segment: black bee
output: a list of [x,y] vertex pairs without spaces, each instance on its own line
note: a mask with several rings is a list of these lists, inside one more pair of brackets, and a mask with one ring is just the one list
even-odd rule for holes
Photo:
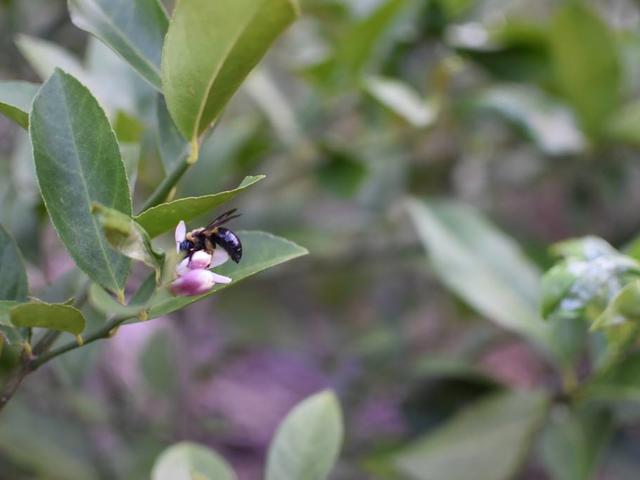
[[191,258],[195,252],[203,250],[212,255],[217,245],[227,252],[229,256],[234,262],[239,263],[242,256],[242,245],[238,236],[232,231],[221,226],[229,221],[241,215],[239,214],[234,215],[237,209],[233,209],[222,214],[205,227],[186,232],[186,226],[183,221],[179,223],[175,233],[176,248],[178,252],[185,252],[187,257]]

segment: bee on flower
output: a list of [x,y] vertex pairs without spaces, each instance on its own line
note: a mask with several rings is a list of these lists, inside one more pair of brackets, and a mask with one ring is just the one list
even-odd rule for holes
[[221,226],[229,221],[239,216],[234,209],[220,215],[208,225],[188,232],[183,220],[176,227],[175,235],[176,249],[178,253],[184,253],[185,257],[176,268],[177,279],[171,284],[171,290],[174,295],[185,296],[191,296],[200,295],[210,290],[216,283],[227,284],[231,282],[231,278],[213,272],[207,269],[222,265],[230,259],[238,264],[242,256],[242,245],[238,236],[232,231]]

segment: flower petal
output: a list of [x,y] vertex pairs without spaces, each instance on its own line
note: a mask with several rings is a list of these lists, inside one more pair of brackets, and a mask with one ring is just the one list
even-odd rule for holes
[[221,265],[227,262],[230,258],[228,253],[221,247],[216,247],[213,253],[213,257],[211,263],[211,267],[216,267]]
[[203,294],[210,290],[215,284],[215,278],[218,276],[207,270],[201,269],[194,269],[179,277],[171,284],[171,290],[174,295],[185,296],[194,296]]
[[179,252],[180,250],[180,243],[185,240],[186,236],[186,225],[184,221],[180,221],[177,226],[175,232],[176,251]]
[[218,274],[214,272],[210,272],[213,276],[215,283],[226,284],[228,284],[232,282],[232,278]]
[[191,260],[188,266],[191,269],[206,269],[211,265],[212,261],[212,255],[205,251],[201,250],[197,251],[192,255]]

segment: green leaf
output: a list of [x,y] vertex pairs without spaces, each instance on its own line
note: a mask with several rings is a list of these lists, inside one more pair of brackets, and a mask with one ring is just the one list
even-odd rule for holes
[[159,154],[166,173],[172,172],[180,162],[189,155],[189,144],[178,130],[168,111],[164,97],[158,94],[158,99],[156,105],[157,133],[157,142]]
[[22,256],[15,241],[11,235],[0,224],[0,300],[19,301],[25,301],[28,295],[28,285],[26,272]]
[[180,309],[190,304],[207,297],[244,279],[257,273],[285,262],[307,254],[307,250],[288,240],[262,232],[237,231],[243,245],[243,257],[239,265],[230,261],[215,270],[218,273],[231,277],[233,281],[227,285],[218,284],[209,292],[203,295],[195,297],[174,297],[167,291],[159,292],[152,300],[152,305],[149,318],[159,317]]
[[121,159],[118,144],[105,114],[89,91],[72,76],[59,70],[45,83],[35,99],[30,119],[30,132],[39,186],[53,224],[67,249],[79,267],[94,281],[111,290],[117,291],[122,289],[129,271],[129,260],[110,248],[98,222],[91,212],[91,205],[96,202],[127,214],[131,214],[131,202],[124,165]]
[[326,391],[314,395],[306,399],[295,407],[287,416],[279,426],[268,452],[266,472],[266,480],[282,480],[286,479],[307,480],[323,480],[327,478],[337,460],[343,439],[344,431],[342,416],[340,405],[334,393]]
[[40,85],[23,81],[0,81],[0,112],[17,123],[17,124],[26,129],[28,128],[28,118],[32,102]]
[[156,270],[157,279],[159,279],[164,265],[165,255],[161,252],[155,250],[147,233],[138,223],[129,216],[117,210],[106,207],[98,203],[92,203],[92,211],[97,217],[102,227],[105,237],[113,248],[122,254],[134,260],[142,262]]
[[551,413],[548,424],[542,435],[542,459],[552,475],[554,480],[581,480],[593,478],[599,460],[604,450],[608,445],[612,429],[612,417],[605,409],[594,407],[581,407],[570,409],[563,405],[558,405]]
[[407,206],[429,255],[431,267],[444,283],[474,308],[503,327],[531,338],[549,347],[551,340],[549,326],[537,315],[539,296],[539,270],[527,260],[513,240],[501,233],[472,208],[456,203],[423,202],[412,199]]
[[613,34],[605,23],[591,8],[580,2],[570,2],[561,8],[553,21],[551,36],[552,54],[557,81],[563,93],[577,113],[584,129],[590,136],[597,138],[601,135],[612,114],[619,107],[621,95],[621,68]]
[[615,112],[613,116],[606,126],[608,137],[615,141],[625,142],[635,146],[640,145],[640,101],[634,101]]
[[211,211],[222,204],[232,199],[237,195],[246,189],[266,177],[264,175],[246,177],[237,188],[215,194],[198,197],[187,197],[153,207],[136,216],[135,219],[148,233],[151,239],[161,234],[174,229],[181,220],[187,222]]
[[318,167],[316,172],[319,182],[328,190],[340,197],[347,198],[356,194],[366,178],[368,171],[364,163],[348,152],[337,150],[330,148],[323,148],[326,158]]
[[147,308],[146,304],[134,304],[124,305],[120,303],[99,285],[92,283],[89,289],[89,300],[92,306],[99,312],[109,316],[137,316],[144,313]]
[[437,112],[435,105],[429,103],[406,84],[397,80],[382,77],[370,76],[364,82],[364,86],[367,92],[374,98],[383,105],[403,119],[409,124],[417,128],[423,128],[432,124],[436,120]]
[[30,327],[36,327],[68,332],[77,336],[83,332],[85,327],[85,318],[79,310],[72,306],[64,304],[50,304],[42,302],[31,302],[12,307],[10,310],[10,318],[13,325],[19,328]]
[[445,479],[450,480],[468,480],[471,471],[474,478],[485,480],[504,480],[514,477],[519,467],[525,459],[533,434],[541,422],[546,411],[547,401],[543,394],[534,392],[498,393],[467,408],[442,427],[411,444],[398,454],[395,459],[398,470],[413,480]]
[[182,442],[168,448],[159,456],[154,465],[151,476],[151,480],[233,480],[237,478],[234,472],[221,456],[209,448],[190,442]]
[[168,19],[165,11],[159,0],[142,0],[115,2],[111,0],[68,0],[71,19],[76,26],[93,34],[120,55],[144,78],[157,89],[161,91],[160,67],[163,43],[168,27]]
[[592,380],[585,385],[584,390],[585,398],[600,400],[618,401],[627,402],[640,402],[640,352],[637,351],[630,354],[609,368],[596,375]]
[[577,278],[575,273],[571,272],[567,265],[563,263],[554,266],[549,271],[545,273],[542,279],[542,291],[541,314],[543,318],[547,318],[560,309],[561,303],[568,295]]
[[339,83],[357,81],[361,74],[374,55],[379,44],[384,35],[407,4],[407,0],[388,0],[382,2],[370,15],[357,22],[340,38],[340,43],[336,45],[334,55],[326,61],[323,68],[331,72],[332,80]]
[[640,323],[640,280],[634,280],[621,289],[609,304],[602,314],[597,318],[591,326],[591,330],[603,329],[609,327],[614,327],[628,321]]
[[260,60],[274,41],[298,15],[297,0],[220,0],[213,2],[209,0],[183,0],[177,4],[165,41],[162,60],[162,83],[169,111],[178,129],[189,141],[194,141],[219,115],[225,105],[251,70]]

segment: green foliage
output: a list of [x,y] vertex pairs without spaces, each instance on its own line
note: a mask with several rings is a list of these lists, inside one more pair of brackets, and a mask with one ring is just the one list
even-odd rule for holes
[[423,438],[417,440],[396,454],[395,462],[399,470],[413,480],[425,480],[435,478],[446,478],[452,480],[467,479],[471,471],[475,477],[487,480],[505,480],[512,477],[523,460],[535,431],[539,426],[547,408],[547,400],[541,392],[528,392],[526,393],[504,393],[493,396],[466,409],[441,428]]
[[295,0],[227,0],[216,2],[205,0],[183,0],[177,6],[165,42],[162,61],[162,82],[168,109],[179,131],[192,142],[200,136],[218,116],[225,105],[254,66],[258,63],[277,36],[296,18],[299,10]]
[[621,68],[613,35],[606,23],[588,7],[578,2],[570,2],[561,8],[553,21],[550,37],[554,67],[560,88],[577,113],[586,132],[596,139],[601,136],[609,119],[619,106],[621,98]]
[[153,207],[136,216],[135,219],[148,233],[151,238],[153,238],[168,231],[174,230],[177,225],[180,221],[188,222],[194,219],[210,212],[224,203],[234,198],[239,194],[265,177],[259,176],[246,177],[237,188],[227,191],[199,197],[189,197],[176,200]]
[[68,0],[71,17],[75,25],[93,34],[119,54],[152,85],[161,91],[160,67],[163,41],[168,28],[169,21],[162,5],[158,0],[147,0],[118,3],[107,0]]
[[328,391],[319,393],[306,399],[292,410],[278,428],[269,450],[266,471],[266,480],[278,480],[292,478],[303,480],[325,480],[329,475],[337,459],[342,442],[343,432],[342,416],[339,404],[334,394]]
[[32,327],[47,328],[53,330],[68,332],[74,335],[79,335],[85,330],[85,321],[84,317],[80,311],[72,306],[64,304],[49,304],[41,302],[31,302],[17,305],[9,309],[11,322],[14,326],[19,328]]
[[28,294],[28,283],[25,268],[21,254],[15,241],[10,234],[0,224],[0,301],[24,301]]

